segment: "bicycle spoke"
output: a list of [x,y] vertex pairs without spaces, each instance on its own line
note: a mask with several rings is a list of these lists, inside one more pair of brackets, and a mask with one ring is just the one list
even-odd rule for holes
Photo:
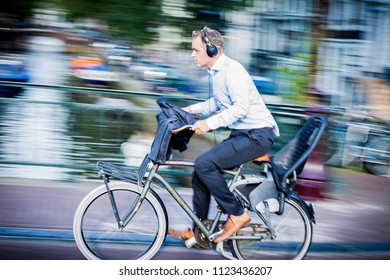
[[[284,215],[280,216],[275,214],[271,214],[271,223],[274,227],[277,236],[273,240],[268,232],[260,233],[256,233],[259,237],[260,240],[256,242],[252,240],[231,240],[230,243],[233,254],[240,259],[288,259],[303,258],[306,253],[311,242],[312,230],[312,226],[310,220],[301,205],[293,201],[287,200],[286,202]],[[254,219],[260,220],[259,218],[254,217]],[[252,238],[253,234],[248,236]]]
[[[75,238],[78,245],[83,254],[88,258],[93,259],[138,259],[151,258],[157,252],[165,237],[166,231],[166,214],[160,203],[152,194],[148,194],[139,210],[126,227],[119,228],[115,219],[109,199],[105,188],[100,188],[82,203],[77,212],[75,219]],[[128,213],[128,208],[132,201],[139,195],[137,187],[130,184],[118,183],[110,187],[113,194],[115,194],[115,200],[119,214]]]

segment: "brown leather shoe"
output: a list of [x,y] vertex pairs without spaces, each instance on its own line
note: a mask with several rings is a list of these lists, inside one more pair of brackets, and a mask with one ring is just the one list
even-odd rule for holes
[[251,220],[251,219],[248,213],[247,214],[247,209],[244,209],[244,213],[243,214],[239,216],[229,215],[229,217],[223,227],[223,232],[219,235],[217,237],[214,241],[214,243],[218,243],[228,238],[239,231],[242,227],[248,224]]
[[179,231],[180,230],[174,230],[170,229],[168,230],[168,234],[169,234],[173,237],[181,239],[184,244],[187,248],[195,247],[195,248],[199,249],[201,248],[199,244],[198,245],[194,236],[194,233],[192,229],[188,228],[187,230],[183,230]]
[[184,242],[189,239],[193,237],[194,237],[194,231],[193,233],[192,229],[188,228],[187,230],[177,230],[169,229],[167,233],[173,237],[180,239]]

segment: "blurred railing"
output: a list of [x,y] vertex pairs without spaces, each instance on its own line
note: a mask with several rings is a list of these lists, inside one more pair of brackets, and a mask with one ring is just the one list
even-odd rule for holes
[[[35,174],[41,178],[53,173],[56,179],[75,180],[82,178],[96,178],[95,164],[100,159],[136,168],[144,156],[149,151],[157,126],[155,115],[160,111],[155,101],[157,97],[164,96],[176,105],[181,106],[201,100],[191,96],[119,90],[96,88],[20,83],[0,82],[0,86],[28,88],[59,91],[64,96],[46,100],[40,97],[32,99],[22,95],[16,98],[0,98],[0,176],[21,176]],[[380,176],[389,177],[390,171],[390,136],[388,123],[372,123],[372,120],[365,120],[362,113],[355,121],[345,113],[334,113],[330,107],[311,107],[287,104],[268,104],[280,128],[281,136],[276,141],[270,153],[271,155],[289,141],[309,114],[321,113],[327,115],[330,120],[327,133],[323,138],[320,154],[314,153],[319,163],[340,167],[354,166]],[[222,130],[203,138],[192,146],[193,159],[203,151],[226,137],[226,131]],[[176,170],[167,170],[172,175],[176,174]]]
[[[66,93],[62,99],[57,101],[31,99],[20,96],[13,98],[0,98],[0,176],[35,176],[54,178],[64,180],[76,180],[82,178],[96,178],[96,172],[95,165],[97,160],[104,160],[120,164],[135,166],[148,150],[156,129],[156,122],[155,115],[160,111],[153,99],[163,95],[174,103],[186,104],[200,100],[189,96],[180,96],[95,88],[2,82],[0,85],[13,87],[34,88],[45,90],[52,89]],[[286,105],[270,105],[269,106],[281,129],[282,135],[274,145],[273,151],[277,150],[291,138],[308,112],[308,108],[302,106]],[[110,103],[112,99],[126,101],[123,103]],[[79,97],[88,95],[84,100]],[[110,96],[110,100],[103,99]]]

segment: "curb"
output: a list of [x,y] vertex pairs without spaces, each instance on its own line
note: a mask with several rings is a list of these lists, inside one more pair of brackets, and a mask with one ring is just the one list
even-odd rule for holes
[[[0,238],[30,239],[51,240],[74,241],[73,231],[64,229],[63,230],[51,229],[16,228],[10,228],[4,227],[0,229]],[[314,253],[336,252],[339,253],[350,253],[351,251],[380,252],[390,252],[390,243],[378,242],[350,242],[328,243],[312,243],[309,252]],[[179,240],[168,235],[163,245],[176,246],[183,246],[182,242]]]

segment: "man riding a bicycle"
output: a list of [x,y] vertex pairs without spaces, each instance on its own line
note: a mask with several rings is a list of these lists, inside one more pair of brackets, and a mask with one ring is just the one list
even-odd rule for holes
[[[207,220],[209,210],[211,195],[213,196],[223,212],[229,214],[228,219],[223,228],[223,232],[216,237],[215,243],[221,242],[236,233],[251,220],[246,210],[242,208],[233,193],[229,189],[221,171],[233,168],[264,154],[272,147],[275,136],[279,136],[279,129],[272,115],[266,106],[251,77],[242,65],[224,54],[224,41],[219,31],[205,27],[192,33],[192,57],[197,67],[207,67],[210,83],[210,98],[206,101],[182,108],[188,112],[194,114],[206,114],[217,113],[205,119],[197,121],[191,129],[197,134],[202,134],[223,127],[228,127],[231,131],[230,136],[219,144],[203,154],[196,159],[192,182],[194,192],[193,201],[194,212],[202,220]],[[172,236],[180,238],[184,241],[193,237],[194,233],[192,229],[182,231],[168,230]]]

